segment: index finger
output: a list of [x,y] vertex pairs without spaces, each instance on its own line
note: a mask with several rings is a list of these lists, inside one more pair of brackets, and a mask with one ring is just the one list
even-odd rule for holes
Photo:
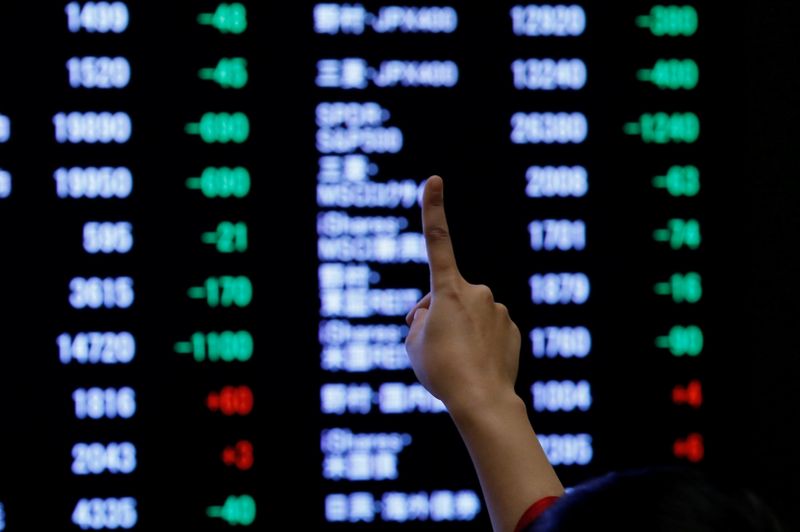
[[423,191],[422,210],[422,222],[429,262],[431,277],[431,291],[439,290],[453,283],[459,276],[443,204],[443,180],[438,176],[431,176],[426,183]]

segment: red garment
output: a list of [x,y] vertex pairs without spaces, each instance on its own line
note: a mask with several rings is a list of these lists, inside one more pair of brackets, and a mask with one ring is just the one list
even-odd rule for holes
[[522,532],[534,522],[542,513],[556,502],[560,498],[556,496],[549,496],[541,499],[532,504],[524,513],[518,523],[515,529],[515,532]]

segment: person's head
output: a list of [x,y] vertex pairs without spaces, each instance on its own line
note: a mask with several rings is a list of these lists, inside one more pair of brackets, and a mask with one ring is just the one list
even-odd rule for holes
[[697,471],[679,468],[656,468],[612,473],[577,486],[544,513],[530,530],[534,532],[587,532],[593,530],[624,532],[780,532],[784,530],[771,512],[755,495],[736,487],[713,481]]

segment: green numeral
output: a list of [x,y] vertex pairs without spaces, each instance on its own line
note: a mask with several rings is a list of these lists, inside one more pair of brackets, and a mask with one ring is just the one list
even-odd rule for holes
[[186,133],[193,135],[199,135],[204,143],[242,143],[248,140],[250,132],[250,125],[249,120],[246,114],[240,112],[232,113],[217,113],[210,112],[203,114],[199,123],[188,123],[185,128]]
[[624,125],[624,132],[629,135],[638,136],[646,143],[664,144],[671,143],[694,143],[698,140],[700,133],[700,121],[696,113],[666,113],[661,112],[641,114],[638,122],[631,122]]
[[688,356],[697,356],[702,352],[704,344],[704,338],[702,330],[696,326],[692,325],[690,326],[674,326],[670,331],[667,336],[661,336],[656,339],[655,343],[657,347],[668,349],[675,357]]
[[655,188],[666,189],[671,196],[678,197],[682,196],[689,197],[695,196],[699,193],[701,188],[700,179],[700,173],[698,168],[694,166],[672,166],[667,172],[666,176],[657,176],[653,179],[652,183]]
[[695,272],[691,272],[684,274],[673,274],[668,281],[655,284],[654,289],[655,293],[659,295],[671,295],[674,303],[688,303],[693,304],[699,302],[703,293],[701,275]]
[[204,80],[210,80],[215,82],[224,88],[239,89],[243,88],[247,84],[249,77],[247,66],[247,61],[243,58],[221,58],[214,68],[204,68],[198,71],[198,76]]
[[247,196],[250,190],[251,180],[249,171],[243,167],[207,167],[203,171],[200,177],[192,177],[187,179],[186,184],[187,188],[194,190],[200,190],[203,195],[208,198],[243,198]]
[[647,28],[654,36],[663,37],[691,36],[696,33],[699,25],[698,13],[694,7],[687,5],[682,6],[674,5],[656,5],[650,10],[649,14],[637,17],[636,21],[637,27]]
[[694,250],[699,248],[702,242],[702,238],[699,221],[695,219],[670,219],[667,224],[667,228],[658,229],[653,232],[653,240],[660,242],[669,242],[672,249],[677,250],[685,247]]
[[199,24],[212,26],[222,33],[241,34],[247,29],[247,14],[245,6],[240,3],[223,3],[219,5],[214,13],[202,13],[198,15],[197,20]]
[[214,362],[232,362],[236,361],[245,362],[252,358],[254,347],[253,339],[249,331],[224,331],[220,332],[194,332],[189,341],[175,342],[174,351],[180,354],[191,354],[197,362],[209,361]]
[[254,499],[248,495],[234,496],[232,495],[227,498],[222,506],[212,506],[207,508],[207,516],[214,518],[219,518],[225,521],[230,525],[234,526],[238,525],[247,526],[251,525],[254,521],[256,516],[256,504]]
[[209,307],[246,307],[251,303],[253,292],[252,284],[249,278],[245,276],[217,276],[207,278],[202,286],[196,286],[188,289],[188,296],[193,299],[201,299],[205,300]]
[[236,222],[224,221],[219,223],[214,231],[203,233],[202,238],[202,243],[214,245],[219,253],[241,253],[247,251],[248,247],[248,227],[246,223],[242,222]]
[[699,69],[695,61],[690,59],[683,60],[673,59],[659,59],[651,69],[642,69],[638,71],[637,78],[642,81],[649,82],[662,89],[677,90],[692,90],[698,85],[699,79]]

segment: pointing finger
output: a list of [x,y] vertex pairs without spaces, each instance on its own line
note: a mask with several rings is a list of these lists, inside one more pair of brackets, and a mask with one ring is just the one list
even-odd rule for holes
[[431,290],[436,291],[451,285],[459,276],[451,241],[443,203],[443,180],[438,176],[432,176],[425,184],[422,203],[422,219],[431,275]]

